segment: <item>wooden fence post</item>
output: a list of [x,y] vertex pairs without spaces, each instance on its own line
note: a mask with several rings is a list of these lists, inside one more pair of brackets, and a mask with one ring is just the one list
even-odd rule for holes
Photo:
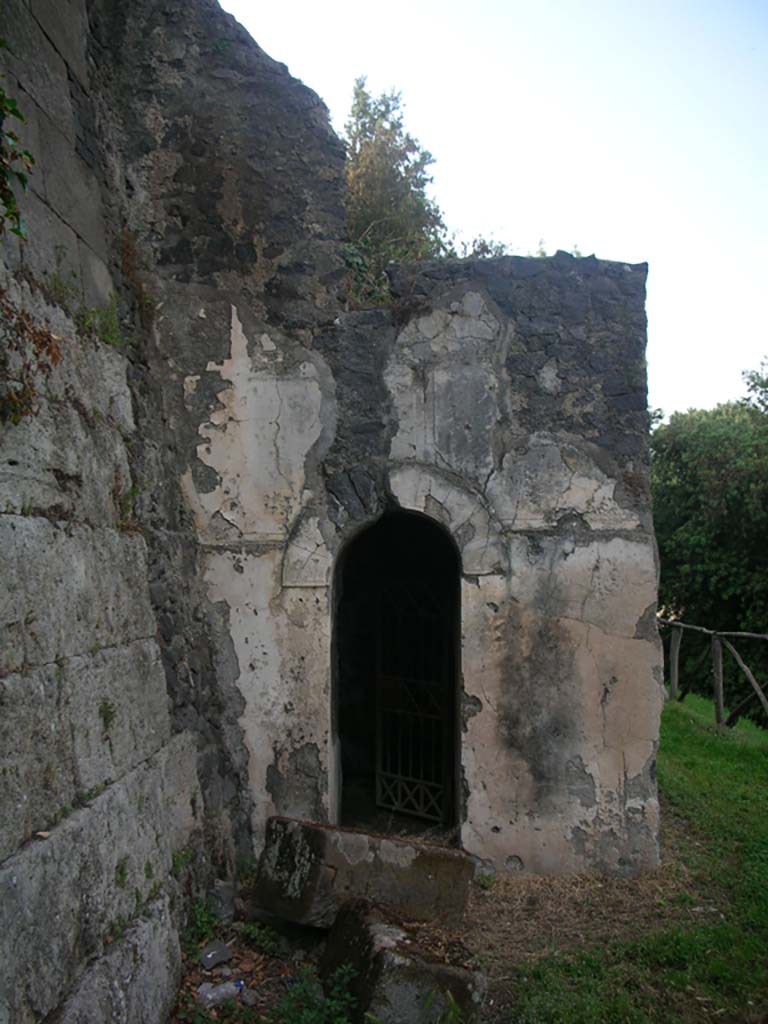
[[677,697],[679,681],[679,655],[683,631],[681,628],[673,628],[670,640],[670,676],[669,699],[671,700]]
[[[748,680],[767,714],[768,714],[768,699],[762,689],[757,682],[752,672],[744,662],[733,645],[729,641],[724,640],[725,645],[732,654]],[[741,704],[737,710],[741,710]]]
[[716,724],[721,727],[724,722],[723,668],[722,651],[722,642],[718,636],[712,635],[712,649],[714,680],[714,696]]

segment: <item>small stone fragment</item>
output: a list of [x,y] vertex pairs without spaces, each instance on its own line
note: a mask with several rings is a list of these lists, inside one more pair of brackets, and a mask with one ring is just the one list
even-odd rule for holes
[[246,1006],[251,1007],[256,1006],[259,1000],[258,994],[255,990],[248,988],[242,988],[240,995],[241,1002]]
[[214,887],[207,892],[207,900],[210,910],[219,921],[226,925],[232,924],[235,914],[235,886],[228,882],[218,879],[214,883]]
[[200,957],[200,962],[205,969],[210,970],[218,965],[226,962],[232,958],[232,954],[227,945],[219,940],[213,940],[206,945],[201,952]]

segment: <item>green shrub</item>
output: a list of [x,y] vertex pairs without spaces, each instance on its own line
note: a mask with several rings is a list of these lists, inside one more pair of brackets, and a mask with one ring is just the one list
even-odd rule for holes
[[271,1011],[267,1019],[270,1024],[351,1024],[355,1001],[349,991],[349,983],[354,972],[350,965],[342,965],[331,975],[324,989],[312,969],[305,969],[300,978],[282,998],[276,1008]]

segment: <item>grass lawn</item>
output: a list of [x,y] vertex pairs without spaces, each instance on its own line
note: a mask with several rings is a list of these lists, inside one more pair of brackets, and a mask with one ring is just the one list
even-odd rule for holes
[[674,867],[690,884],[675,895],[677,902],[690,902],[690,919],[647,932],[637,939],[623,938],[575,952],[556,952],[516,969],[513,981],[514,999],[509,1024],[633,1024],[637,1022],[736,1021],[753,1024],[768,1021],[768,733],[748,722],[718,733],[713,726],[712,704],[692,695],[682,704],[671,702],[664,710],[658,768],[665,821],[678,832]]

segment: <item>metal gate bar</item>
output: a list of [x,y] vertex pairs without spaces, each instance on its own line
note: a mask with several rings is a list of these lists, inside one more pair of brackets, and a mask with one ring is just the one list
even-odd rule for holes
[[382,675],[377,676],[377,715],[376,803],[379,807],[436,821],[445,820],[447,800],[446,773],[447,764],[445,695],[437,681]]

